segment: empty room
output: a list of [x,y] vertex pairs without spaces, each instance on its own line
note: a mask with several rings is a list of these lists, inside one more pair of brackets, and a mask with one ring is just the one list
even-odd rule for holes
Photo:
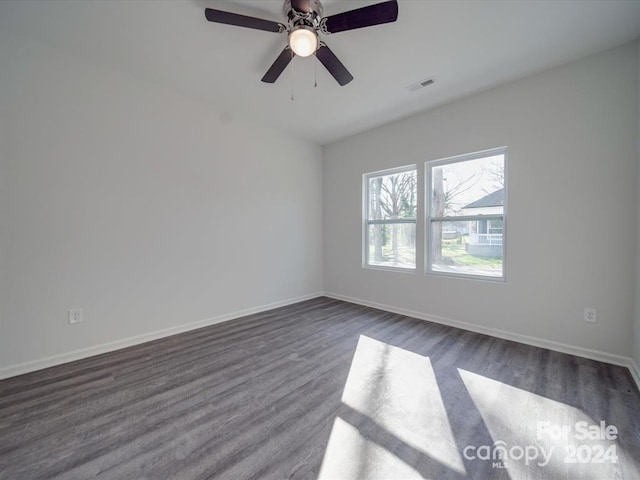
[[0,5],[0,480],[403,479],[458,480],[640,480],[640,0],[1,0]]

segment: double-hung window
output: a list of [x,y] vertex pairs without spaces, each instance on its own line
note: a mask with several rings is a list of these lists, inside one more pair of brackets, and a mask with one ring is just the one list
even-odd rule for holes
[[432,273],[498,279],[503,280],[505,276],[506,212],[506,193],[505,176],[507,151],[505,147],[492,150],[427,162],[426,166],[427,180],[427,272]]
[[416,269],[416,220],[417,198],[417,176],[416,165],[399,168],[364,175],[365,218],[364,227],[365,244],[364,265],[385,268]]

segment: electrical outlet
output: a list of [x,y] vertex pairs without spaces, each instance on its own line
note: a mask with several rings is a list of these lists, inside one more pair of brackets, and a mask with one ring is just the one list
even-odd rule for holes
[[592,323],[596,323],[597,319],[596,314],[596,309],[587,307],[584,310],[584,321],[587,322]]
[[83,314],[82,309],[78,309],[77,308],[73,309],[70,309],[68,313],[68,323],[71,324],[79,323],[83,322]]

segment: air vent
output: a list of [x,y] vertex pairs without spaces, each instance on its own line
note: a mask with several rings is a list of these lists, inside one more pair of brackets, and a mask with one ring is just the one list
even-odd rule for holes
[[427,78],[423,80],[422,80],[407,87],[406,88],[411,92],[413,92],[421,89],[430,85],[434,84],[435,80],[432,78]]

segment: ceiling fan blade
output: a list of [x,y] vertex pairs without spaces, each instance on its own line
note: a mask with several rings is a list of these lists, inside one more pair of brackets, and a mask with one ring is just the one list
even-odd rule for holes
[[266,73],[261,80],[266,83],[274,83],[278,78],[287,66],[291,61],[294,55],[293,51],[287,46],[281,53]]
[[334,33],[381,24],[392,22],[396,21],[398,16],[398,5],[397,0],[388,1],[326,17],[323,22],[327,32]]
[[205,13],[206,19],[211,22],[244,27],[254,29],[267,31],[277,33],[283,32],[287,28],[280,23],[262,19],[224,11],[209,8],[205,8]]
[[329,48],[323,43],[316,52],[317,59],[322,63],[341,86],[345,85],[352,81],[353,77],[346,68]]

